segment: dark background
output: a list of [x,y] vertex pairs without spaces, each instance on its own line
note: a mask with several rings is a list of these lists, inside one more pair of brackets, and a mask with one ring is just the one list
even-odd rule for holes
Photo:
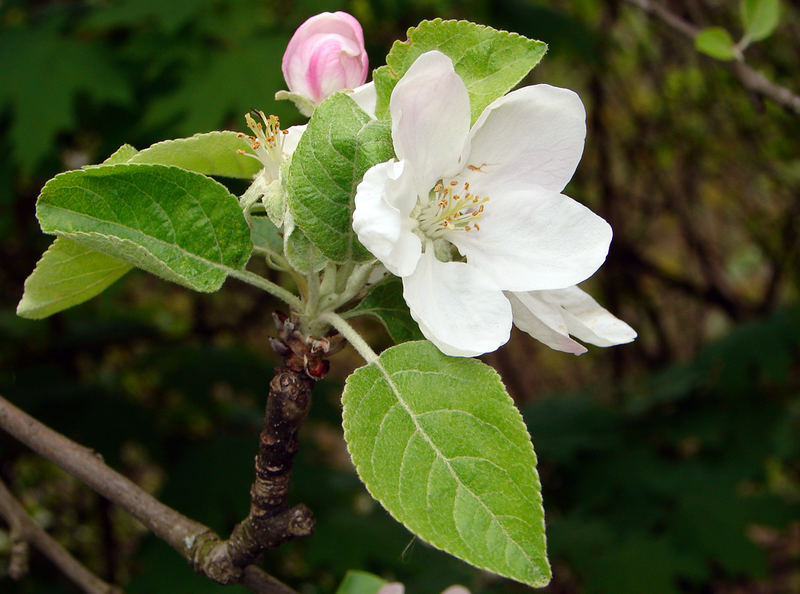
[[[529,79],[578,90],[590,114],[586,155],[566,192],[608,219],[616,233],[607,263],[584,287],[640,333],[635,343],[573,358],[520,335],[486,360],[499,370],[528,422],[540,463],[554,576],[550,593],[800,593],[800,282],[800,119],[750,94],[724,64],[698,54],[688,40],[626,3],[597,0],[394,0],[310,1],[229,0],[3,1],[0,9],[0,393],[53,427],[102,453],[106,461],[185,514],[225,534],[245,513],[266,384],[277,361],[269,348],[271,299],[233,280],[215,295],[199,295],[133,271],[97,299],[41,322],[22,320],[14,312],[26,278],[51,239],[42,235],[33,214],[42,183],[59,171],[102,160],[125,141],[141,149],[156,141],[221,128],[244,130],[243,113],[254,107],[279,115],[284,128],[301,120],[291,104],[273,102],[274,91],[284,88],[279,59],[292,32],[306,17],[323,10],[348,10],[363,22],[372,67],[380,65],[392,42],[425,17],[465,18],[547,41],[551,50]],[[349,567],[404,581],[409,592],[434,593],[457,581],[477,592],[525,592],[525,587],[476,571],[416,540],[370,499],[349,464],[341,433],[338,399],[344,377],[360,360],[347,350],[334,358],[330,379],[318,385],[294,477],[292,500],[310,505],[319,519],[315,536],[267,555],[266,568],[305,593],[332,592]],[[98,574],[134,592],[198,593],[230,591],[194,575],[184,561],[129,517],[6,436],[0,434],[0,474],[37,520]],[[799,92],[800,11],[784,1],[781,24],[773,36],[746,51],[748,61],[778,83]],[[34,554],[30,576],[18,584],[4,576],[10,542],[0,528],[0,591],[16,593],[68,593],[77,591],[47,561]],[[661,1],[698,26],[721,25],[739,36],[738,3],[730,0]],[[380,327],[364,325],[376,344],[388,343]]]

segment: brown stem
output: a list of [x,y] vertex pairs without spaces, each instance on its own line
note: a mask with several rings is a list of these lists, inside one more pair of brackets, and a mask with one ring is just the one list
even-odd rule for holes
[[275,315],[280,338],[271,340],[272,347],[283,357],[284,364],[277,369],[271,381],[265,411],[264,427],[260,435],[258,453],[255,459],[255,479],[251,487],[251,507],[248,516],[235,526],[228,540],[209,543],[197,559],[201,563],[214,569],[213,579],[221,583],[236,583],[242,579],[242,569],[253,563],[264,550],[276,547],[289,540],[310,535],[316,524],[311,511],[302,504],[289,508],[287,504],[291,471],[294,457],[299,447],[298,432],[310,408],[312,390],[317,380],[324,375],[328,367],[327,360],[323,358],[331,349],[332,342],[328,339],[315,339],[302,333],[296,321],[283,315]]
[[[84,591],[90,594],[122,594],[120,589],[105,582],[93,574],[46,532],[33,521],[2,481],[0,481],[0,513],[6,520],[13,531],[18,531],[24,539],[35,547],[52,562],[70,579]],[[22,576],[13,576],[17,579]]]
[[[771,81],[743,61],[733,61],[728,63],[728,67],[746,88],[752,92],[770,99],[795,115],[800,116],[800,97],[790,90]],[[700,31],[698,27],[675,14],[658,2],[650,0],[625,0],[628,2],[660,20],[685,36],[694,39]]]
[[[122,507],[193,564],[194,568],[212,578],[218,567],[203,564],[200,559],[205,551],[222,540],[211,529],[183,515],[162,503],[128,479],[106,465],[98,454],[74,442],[31,417],[0,396],[0,426],[17,439],[83,482],[99,494]],[[241,583],[259,594],[297,594],[293,589],[266,575],[256,577],[255,574],[264,572],[256,567],[250,567]]]

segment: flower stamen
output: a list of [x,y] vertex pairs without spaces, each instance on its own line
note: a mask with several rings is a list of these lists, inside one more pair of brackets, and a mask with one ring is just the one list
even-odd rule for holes
[[[271,179],[277,179],[281,162],[283,158],[283,136],[289,132],[281,129],[278,117],[274,115],[266,116],[262,110],[254,110],[244,115],[248,126],[254,135],[239,134],[239,138],[246,139],[255,153],[254,157],[258,159],[267,170]],[[258,117],[260,121],[255,120],[253,116]]]
[[429,202],[421,208],[418,214],[419,228],[423,234],[432,239],[438,239],[447,231],[455,231],[462,230],[467,232],[481,230],[476,221],[482,217],[485,209],[485,205],[489,200],[489,196],[479,196],[469,192],[469,182],[463,182],[463,192],[459,192],[459,181],[455,179],[445,184],[441,181],[435,185],[431,193]]

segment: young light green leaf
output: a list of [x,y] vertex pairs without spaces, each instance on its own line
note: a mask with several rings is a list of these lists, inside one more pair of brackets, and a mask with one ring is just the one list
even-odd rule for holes
[[[168,140],[157,143],[131,156],[126,162],[170,165],[208,175],[248,179],[253,177],[262,167],[248,144],[241,139],[235,131],[215,131],[195,135],[187,138]],[[239,150],[244,151],[240,155]]]
[[336,592],[336,594],[376,594],[387,582],[381,578],[373,574],[363,571],[349,570]]
[[236,198],[217,182],[200,174],[162,165],[118,164],[63,173],[50,180],[42,190],[37,205],[37,214],[43,231],[68,238],[90,249],[98,251],[195,290],[209,292],[219,289],[229,270],[239,270],[247,263],[252,247],[250,232]]
[[99,294],[131,269],[131,265],[106,255],[86,248],[64,238],[58,237],[43,255],[33,272],[25,281],[24,294],[17,307],[17,315],[31,319],[41,319],[81,303]]
[[128,160],[139,152],[136,148],[129,144],[124,144],[118,148],[118,149],[102,162],[102,165],[109,165],[128,162]]
[[473,123],[489,104],[512,89],[537,65],[547,51],[547,45],[543,42],[526,38],[520,35],[465,21],[444,21],[437,19],[431,21],[424,21],[414,28],[408,30],[406,42],[396,41],[386,59],[386,64],[373,73],[378,99],[376,111],[379,117],[388,117],[389,100],[394,86],[420,54],[433,50],[438,50],[450,57],[457,73],[463,80],[469,93]]
[[[26,280],[23,296],[17,307],[17,314],[22,317],[33,319],[41,319],[90,299],[103,291],[131,269],[131,265],[63,238],[56,238],[37,264],[33,272]],[[126,162],[138,152],[132,145],[124,144],[101,164],[108,165]]]
[[741,0],[740,11],[745,31],[745,35],[752,41],[760,41],[770,36],[779,24],[780,4],[779,0]]
[[357,186],[367,169],[373,165],[389,160],[394,156],[389,122],[373,120],[345,93],[337,93],[326,100],[316,109],[294,153],[289,170],[288,189],[288,207],[296,223],[315,246],[330,260],[340,263],[369,260],[374,258],[358,241],[352,228],[353,201]]
[[728,61],[736,58],[736,49],[733,40],[727,30],[720,27],[710,27],[699,32],[695,38],[695,48],[699,51],[709,56],[719,60]]
[[538,588],[547,584],[551,575],[546,555],[544,520],[536,457],[522,418],[495,371],[478,360],[447,357],[428,341],[407,342],[385,350],[376,361],[357,370],[347,379],[342,399],[345,437],[353,462],[368,490],[391,514],[422,539],[474,565]]
[[402,282],[398,277],[390,276],[371,287],[369,292],[359,304],[347,314],[369,315],[378,319],[386,328],[392,340],[396,343],[422,339],[423,337],[418,325],[411,316],[409,309],[402,295],[403,289]]

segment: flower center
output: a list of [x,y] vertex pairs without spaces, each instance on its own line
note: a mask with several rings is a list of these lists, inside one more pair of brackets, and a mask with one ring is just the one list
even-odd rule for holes
[[469,192],[469,182],[460,183],[455,179],[446,184],[441,181],[432,189],[428,203],[419,210],[418,218],[420,230],[428,237],[435,240],[443,236],[446,231],[479,231],[480,227],[477,221],[482,217],[485,205],[489,200],[489,196],[478,196]]
[[[255,153],[255,157],[259,160],[266,169],[271,179],[277,179],[279,174],[280,166],[283,156],[282,152],[283,146],[283,135],[287,134],[288,130],[281,130],[278,117],[274,115],[266,116],[263,111],[254,110],[250,113],[245,114],[246,122],[253,133],[251,137],[240,133],[239,137],[247,140]],[[262,121],[257,121],[252,117],[251,113],[258,117]],[[238,150],[239,154],[244,154],[244,150]]]

